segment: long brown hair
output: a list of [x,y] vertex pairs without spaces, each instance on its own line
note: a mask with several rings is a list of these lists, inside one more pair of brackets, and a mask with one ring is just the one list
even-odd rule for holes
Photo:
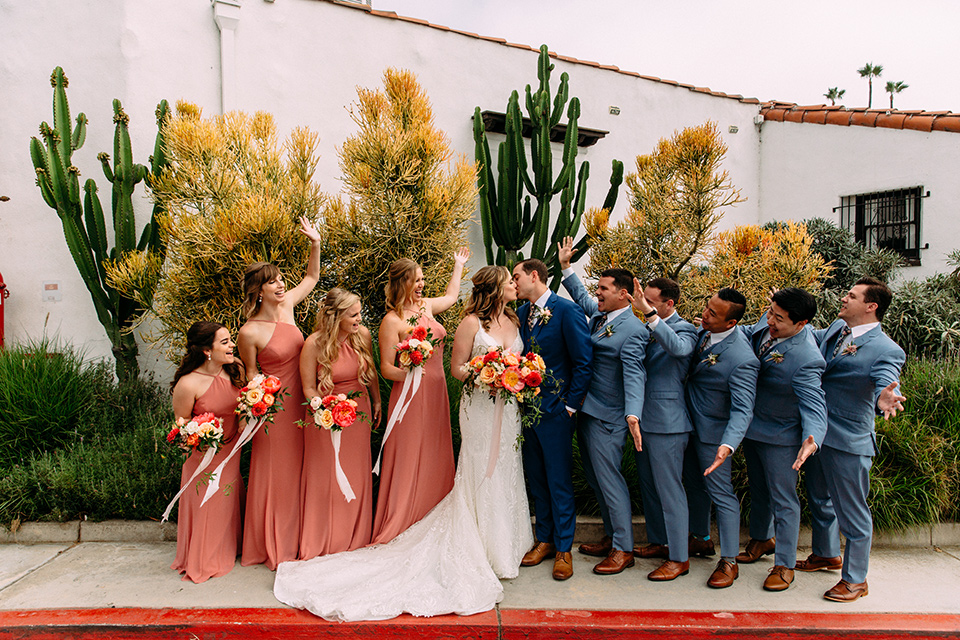
[[388,272],[389,281],[385,287],[386,307],[387,311],[393,311],[402,317],[403,306],[409,297],[416,278],[416,270],[421,266],[413,260],[408,258],[401,258],[391,263]]
[[248,266],[244,274],[244,298],[242,309],[244,316],[249,319],[259,312],[261,305],[261,289],[264,284],[281,275],[279,268],[269,262],[257,262]]
[[[320,393],[328,393],[333,389],[332,368],[340,356],[340,344],[338,337],[340,322],[351,307],[360,302],[359,296],[341,288],[334,288],[329,291],[320,305],[314,330],[317,334],[316,343],[319,349],[318,358],[317,385]],[[359,363],[359,381],[366,386],[378,383],[372,353],[359,332],[348,334],[346,341],[358,355]]]
[[[212,349],[216,333],[221,329],[227,328],[221,324],[210,321],[199,321],[190,326],[186,334],[187,342],[187,349],[175,373],[170,386],[172,391],[179,379],[201,367],[208,359],[203,349]],[[238,362],[223,365],[223,369],[228,375],[235,386],[241,387],[246,383],[242,368]]]
[[519,326],[519,319],[514,310],[506,306],[503,294],[504,288],[511,278],[510,270],[503,266],[485,266],[478,270],[471,280],[474,286],[469,299],[464,308],[464,315],[473,314],[477,315],[484,329],[489,330],[491,322],[498,317],[501,312],[505,313],[515,325]]

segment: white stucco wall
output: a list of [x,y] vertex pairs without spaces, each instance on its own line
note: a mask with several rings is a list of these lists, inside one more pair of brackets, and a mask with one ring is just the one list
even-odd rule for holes
[[820,217],[840,223],[840,210],[834,211],[843,196],[921,186],[931,195],[923,199],[920,235],[921,256],[921,266],[903,268],[900,278],[921,278],[950,269],[945,260],[948,253],[960,246],[960,229],[957,224],[960,205],[960,183],[957,179],[957,171],[960,166],[960,136],[950,132],[925,132],[855,126],[820,125],[770,121],[761,125],[760,164],[761,180],[760,203],[763,221]]

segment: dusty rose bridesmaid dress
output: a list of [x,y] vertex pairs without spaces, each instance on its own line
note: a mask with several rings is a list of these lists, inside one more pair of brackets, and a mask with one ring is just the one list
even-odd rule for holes
[[[447,333],[435,319],[424,316],[417,322],[432,330],[435,351],[425,365],[421,386],[402,420],[396,424],[386,443],[383,453],[378,501],[374,525],[373,543],[388,542],[425,516],[453,487],[455,470],[450,422],[449,402],[443,365],[443,350],[441,340]],[[402,387],[402,382],[395,382],[390,396],[389,411],[393,410]],[[381,349],[390,349],[393,345],[381,345]]]
[[272,423],[267,423],[268,433],[262,429],[253,437],[248,491],[245,511],[241,565],[246,566],[263,563],[273,571],[280,562],[297,559],[300,533],[300,478],[303,460],[303,431],[294,423],[303,416],[304,400],[299,370],[299,358],[304,339],[298,326],[276,321],[274,333],[257,357],[262,373],[279,377],[282,385],[290,395],[283,398],[283,409],[275,415]]
[[[242,504],[244,491],[239,456],[235,456],[224,468],[221,478],[221,490],[201,507],[205,486],[201,484],[199,491],[188,489],[181,496],[178,508],[177,543],[176,558],[170,567],[184,575],[183,579],[198,583],[227,574],[234,566],[240,545]],[[224,376],[215,376],[210,386],[196,402],[193,409],[193,415],[209,412],[223,419],[225,445],[217,452],[209,468],[211,472],[228,454],[237,435],[237,417],[235,413],[239,390]],[[195,451],[184,461],[181,477],[181,486],[191,477],[203,456]]]
[[[369,393],[358,379],[359,367],[358,354],[345,342],[341,347],[339,358],[332,368],[334,386],[332,393],[362,392],[362,396],[357,399],[359,412],[365,413],[354,424],[341,430],[340,464],[357,499],[347,502],[336,480],[334,452],[330,431],[314,426],[304,427],[304,462],[301,477],[301,518],[300,559],[304,560],[327,554],[356,549],[371,543],[373,508],[370,436],[372,416]],[[304,421],[313,422],[308,414]]]

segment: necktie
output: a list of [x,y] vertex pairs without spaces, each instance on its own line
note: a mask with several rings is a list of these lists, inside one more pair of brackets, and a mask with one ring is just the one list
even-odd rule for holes
[[533,329],[537,321],[538,313],[539,308],[535,305],[532,305],[528,318],[527,324],[529,329]]
[[697,352],[698,357],[706,349],[709,342],[710,342],[711,332],[706,332],[703,337],[698,347]]
[[845,325],[840,333],[832,354],[832,357],[836,357],[840,351],[847,337],[851,335],[852,331],[849,326]]
[[598,318],[594,331],[595,332],[604,326],[607,320],[607,314],[605,313]]
[[772,346],[776,342],[776,338],[770,336],[766,341],[762,343],[758,351],[758,357],[762,357]]

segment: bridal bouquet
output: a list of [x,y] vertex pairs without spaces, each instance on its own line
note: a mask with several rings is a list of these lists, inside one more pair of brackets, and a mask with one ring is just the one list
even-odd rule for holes
[[261,374],[251,379],[241,390],[236,410],[237,414],[244,418],[255,419],[263,419],[268,422],[272,422],[273,415],[281,408],[283,396],[288,395],[286,391],[281,389],[281,380],[275,376],[265,376]]
[[464,384],[464,391],[469,393],[478,388],[485,388],[491,396],[501,396],[505,399],[529,404],[540,394],[540,387],[547,372],[544,361],[538,354],[531,352],[523,356],[498,347],[490,347],[486,353],[476,356],[462,366],[462,371],[467,374]]
[[166,437],[167,442],[175,445],[188,455],[195,451],[204,452],[209,448],[216,450],[221,446],[223,438],[223,420],[209,412],[195,416],[188,421],[184,418],[178,418],[175,424]]
[[400,366],[409,369],[422,366],[424,362],[432,356],[434,349],[433,345],[434,337],[429,329],[421,325],[417,325],[412,330],[409,337],[394,347],[398,354],[397,358]]
[[[360,397],[362,393],[358,391],[352,391],[346,394],[331,394],[323,397],[315,396],[304,404],[310,407],[313,417],[313,421],[316,426],[332,431],[337,432],[352,425],[364,413],[356,411],[358,404],[354,398]],[[302,427],[307,425],[302,420],[296,423]]]

